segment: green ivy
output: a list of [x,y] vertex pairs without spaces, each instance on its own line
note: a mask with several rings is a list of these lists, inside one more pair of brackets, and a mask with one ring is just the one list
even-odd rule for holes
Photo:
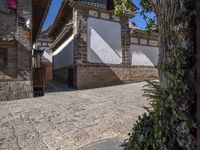
[[163,65],[162,69],[165,73],[166,78],[169,82],[168,84],[168,88],[164,90],[160,90],[160,86],[158,81],[153,81],[149,83],[144,91],[144,96],[147,96],[150,101],[150,108],[145,108],[147,111],[136,123],[130,134],[129,145],[128,150],[182,150],[187,143],[180,143],[189,137],[192,131],[196,129],[196,124],[193,119],[189,116],[191,108],[193,108],[193,104],[190,100],[188,103],[184,104],[183,98],[187,97],[186,95],[190,96],[191,88],[190,83],[185,83],[185,77],[187,73],[187,66],[189,64],[177,67],[177,62],[187,62],[188,57],[191,57],[187,53],[183,53],[183,50],[179,49],[175,49],[169,54],[170,63]]
[[195,77],[190,74],[191,70],[195,63],[195,54],[185,49],[179,47],[179,41],[178,36],[175,32],[177,28],[176,29],[176,24],[173,24],[171,28],[171,37],[170,41],[174,44],[173,48],[167,53],[167,59],[166,63],[161,66],[161,70],[167,80],[167,88],[161,90],[160,85],[158,81],[153,81],[149,82],[144,91],[144,96],[148,97],[150,101],[150,108],[145,108],[147,111],[136,123],[130,134],[128,150],[183,150],[189,147],[193,149],[190,144],[187,140],[195,140],[194,134],[195,136],[196,123],[193,116],[191,116],[191,112],[195,107],[195,99],[193,91],[195,91],[194,86]]

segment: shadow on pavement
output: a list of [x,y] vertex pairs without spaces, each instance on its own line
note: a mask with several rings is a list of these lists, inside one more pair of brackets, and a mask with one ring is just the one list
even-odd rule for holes
[[100,141],[99,141],[88,145],[83,147],[77,150],[127,150],[127,143],[125,142],[120,142],[119,140],[113,139],[108,139]]
[[48,81],[47,86],[47,90],[46,88],[45,93],[48,93],[61,92],[73,91],[75,89],[69,88],[67,84],[64,84],[53,80],[49,80],[51,81]]

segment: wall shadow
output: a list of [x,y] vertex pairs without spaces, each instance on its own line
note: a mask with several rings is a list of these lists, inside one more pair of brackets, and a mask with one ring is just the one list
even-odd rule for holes
[[[141,45],[134,45],[137,46],[133,49],[131,49],[131,60],[133,55],[134,57],[134,54],[137,55],[143,56],[142,55],[148,59],[148,61],[149,61],[155,66],[157,66],[158,62],[158,59],[159,51],[158,49],[158,54],[156,54],[155,50],[157,48],[155,47],[149,47]],[[143,46],[144,50],[141,50]],[[148,50],[146,49],[151,49],[152,48],[152,50]],[[156,58],[155,55],[157,55]]]
[[[113,51],[116,55],[117,56],[122,59],[122,50],[120,49],[113,48],[113,47],[109,41],[105,39],[101,33],[96,30],[97,29],[92,28],[98,36],[99,37],[102,42],[103,40],[103,42],[108,48],[113,50]],[[96,54],[94,49],[92,47],[90,40],[88,41],[89,47],[89,49],[93,51],[90,51],[90,55],[92,55],[89,57],[94,56],[92,57],[93,59],[93,60],[104,63],[103,60],[99,59],[101,58],[96,57],[94,57],[98,55]],[[91,31],[87,33],[89,33],[89,37],[91,37],[91,32]],[[121,43],[120,46],[121,48]]]
[[65,84],[62,82],[61,82],[54,80],[49,80],[47,83],[47,90],[46,88],[45,93],[51,93],[60,92],[64,92],[73,91],[74,89],[73,88],[69,88],[67,84]]

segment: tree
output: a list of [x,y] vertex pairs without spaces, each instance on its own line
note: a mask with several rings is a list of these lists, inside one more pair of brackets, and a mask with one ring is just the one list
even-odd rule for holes
[[[196,121],[195,117],[196,111],[196,91],[195,87],[196,79],[196,41],[195,37],[196,29],[196,25],[195,0],[142,0],[140,4],[143,8],[142,14],[150,11],[154,11],[156,15],[159,33],[160,52],[159,61],[159,78],[160,82],[159,86],[151,82],[150,85],[151,89],[146,90],[146,94],[152,101],[151,105],[155,109],[146,109],[149,113],[142,116],[136,124],[130,136],[129,147],[130,150],[153,149],[151,150],[166,149],[183,149],[192,150],[196,149]],[[131,5],[129,0],[115,0],[116,8],[116,13],[121,13],[125,7],[130,9]],[[151,21],[148,27],[151,27],[152,23]]]

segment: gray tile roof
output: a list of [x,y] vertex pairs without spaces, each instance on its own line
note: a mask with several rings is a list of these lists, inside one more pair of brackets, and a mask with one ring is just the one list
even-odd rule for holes
[[[96,2],[92,2],[92,0],[78,0],[76,1],[80,4],[89,6],[98,8],[103,9],[107,9],[106,4],[104,4],[106,3],[102,4]],[[124,13],[124,14],[129,15],[134,15],[134,12],[130,10],[126,10]]]

